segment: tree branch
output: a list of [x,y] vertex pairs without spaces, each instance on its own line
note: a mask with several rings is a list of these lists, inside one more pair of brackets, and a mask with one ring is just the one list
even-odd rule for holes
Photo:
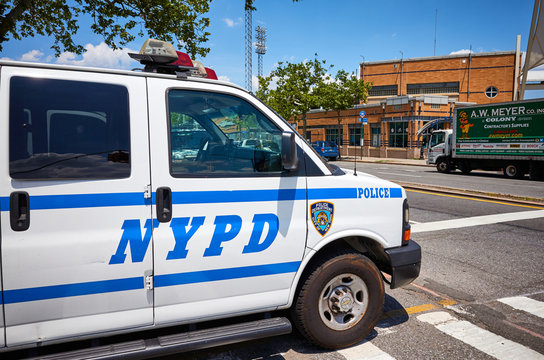
[[6,35],[13,28],[26,10],[30,9],[33,1],[31,0],[21,0],[17,5],[13,7],[9,13],[4,17],[0,23],[0,50],[2,49],[1,42],[9,40]]

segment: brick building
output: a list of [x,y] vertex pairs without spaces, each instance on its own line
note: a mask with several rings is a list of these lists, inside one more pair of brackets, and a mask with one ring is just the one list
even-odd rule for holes
[[[507,52],[496,52],[368,62],[360,64],[360,74],[363,79],[373,84],[366,104],[358,104],[351,109],[339,112],[332,111],[314,110],[307,114],[307,137],[310,141],[323,140],[332,140],[341,145],[341,155],[357,155],[383,157],[408,158],[419,157],[424,138],[416,134],[426,123],[435,128],[449,128],[455,106],[513,101],[515,74],[515,51]],[[365,112],[369,124],[363,125],[359,120],[361,110]],[[298,121],[297,127],[302,133],[302,122]],[[363,135],[363,147],[360,146],[361,131]]]

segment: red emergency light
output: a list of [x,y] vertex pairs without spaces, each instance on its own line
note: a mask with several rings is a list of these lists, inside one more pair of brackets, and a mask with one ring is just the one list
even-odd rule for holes
[[129,53],[130,57],[138,61],[145,66],[144,71],[169,74],[175,74],[181,77],[193,76],[217,80],[217,76],[214,70],[204,67],[200,62],[192,60],[187,53],[176,51],[170,43],[158,40],[148,39],[141,48],[139,53]]

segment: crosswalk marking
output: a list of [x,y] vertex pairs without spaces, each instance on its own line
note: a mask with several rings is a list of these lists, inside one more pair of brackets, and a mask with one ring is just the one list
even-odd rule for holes
[[384,352],[376,346],[367,341],[365,341],[357,345],[347,348],[336,351],[349,360],[393,360],[395,358]]
[[423,223],[417,224],[413,224],[411,230],[412,233],[417,233],[441,230],[470,227],[473,226],[494,224],[496,223],[532,219],[544,217],[544,210],[532,210],[530,211],[526,211],[480,216],[447,220]]
[[439,330],[479,350],[498,359],[544,359],[544,355],[537,352],[522,345],[509,340],[479,327],[467,321],[459,320],[448,313],[440,311],[420,315],[416,318],[420,321],[434,325]]
[[544,303],[527,297],[521,296],[515,297],[510,297],[499,299],[497,300],[516,309],[524,311],[530,313],[539,317],[544,318]]

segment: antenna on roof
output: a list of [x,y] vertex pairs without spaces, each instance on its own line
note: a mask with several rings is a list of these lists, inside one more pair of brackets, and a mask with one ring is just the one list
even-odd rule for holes
[[434,47],[433,56],[436,56],[436,42],[437,26],[437,14],[438,10],[436,8],[435,11],[435,24],[434,41]]

